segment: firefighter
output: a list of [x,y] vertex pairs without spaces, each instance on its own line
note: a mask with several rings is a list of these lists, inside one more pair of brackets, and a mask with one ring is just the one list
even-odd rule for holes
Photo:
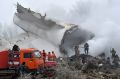
[[16,54],[17,59],[19,56],[20,49],[18,45],[15,44],[12,49],[13,50],[7,50],[10,52],[9,55],[9,63],[10,61],[11,65],[14,65],[13,58],[14,60],[14,53],[18,52],[17,53],[19,54]]
[[46,17],[46,12],[43,17],[44,21]]
[[28,12],[31,12],[31,10],[32,9],[28,8]]
[[56,56],[54,52],[55,51],[52,51],[52,55],[50,56],[52,56],[52,60],[55,61],[56,60]]
[[24,77],[26,72],[26,68],[25,64],[27,63],[23,62],[20,66],[20,68],[21,76]]
[[44,62],[45,64],[46,57],[47,55],[44,49],[42,53],[42,54]]
[[86,59],[84,55],[82,58],[82,64],[84,65],[86,63]]
[[110,57],[107,57],[106,64],[107,64],[111,65],[110,61]]
[[15,44],[12,49],[12,51],[17,52],[21,51],[20,50],[19,46]]
[[109,52],[112,54],[112,59],[114,59],[116,54],[116,52],[114,48],[111,48],[113,49]]
[[51,52],[48,52],[48,61],[51,61],[52,57]]
[[79,46],[75,46],[74,51],[75,49],[75,55],[78,56],[80,51],[79,50]]
[[119,67],[119,62],[120,60],[118,55],[116,54],[113,60],[113,63],[115,67]]
[[86,55],[88,55],[89,49],[89,45],[90,44],[86,43],[84,45],[84,50]]

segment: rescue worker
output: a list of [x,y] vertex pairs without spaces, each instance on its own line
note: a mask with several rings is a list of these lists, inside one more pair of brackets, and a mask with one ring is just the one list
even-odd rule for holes
[[107,64],[111,65],[110,61],[110,57],[107,57],[106,64]]
[[37,75],[36,71],[33,71],[31,74],[31,79],[36,79],[36,73]]
[[51,52],[48,52],[48,61],[51,61],[52,57]]
[[78,56],[79,56],[79,51],[80,53],[79,48],[79,46],[75,46],[74,50],[75,48],[75,55]]
[[26,68],[25,64],[27,63],[23,62],[20,66],[21,77],[24,77],[26,72]]
[[46,13],[42,16],[40,13],[41,19],[44,23],[46,17]]
[[110,51],[112,55],[112,58],[113,60],[116,54],[116,52],[114,48],[113,47],[111,51]]
[[46,17],[46,12],[43,17],[44,21]]
[[12,49],[12,51],[19,52],[20,50],[19,46],[15,44]]
[[82,64],[84,65],[86,63],[86,59],[84,55],[82,58]]
[[20,49],[18,45],[15,44],[12,49],[13,50],[7,50],[10,52],[9,55],[9,61],[11,65],[11,68],[13,64],[14,66],[13,58],[14,60],[14,52],[15,54],[17,51],[18,54],[15,55],[17,57],[19,57],[19,54]]
[[56,60],[56,56],[53,50],[52,52],[52,56],[51,54],[52,58],[52,61],[55,61]]
[[107,57],[106,61],[103,61],[106,63],[103,63],[103,68],[107,71],[105,72],[109,72],[109,69],[113,66],[111,64],[110,57]]
[[46,57],[47,55],[44,49],[42,53],[42,54],[44,62],[45,64]]
[[86,43],[84,45],[84,50],[86,55],[88,55],[89,49],[89,45],[90,44]]
[[115,67],[119,67],[119,62],[120,60],[118,55],[116,54],[113,60],[113,63]]
[[28,12],[31,12],[31,10],[32,9],[28,8]]

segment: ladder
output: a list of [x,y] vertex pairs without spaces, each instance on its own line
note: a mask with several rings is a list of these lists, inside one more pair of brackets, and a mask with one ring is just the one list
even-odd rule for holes
[[9,69],[15,69],[19,67],[20,63],[20,53],[17,51],[10,51],[9,54],[9,60],[8,61]]

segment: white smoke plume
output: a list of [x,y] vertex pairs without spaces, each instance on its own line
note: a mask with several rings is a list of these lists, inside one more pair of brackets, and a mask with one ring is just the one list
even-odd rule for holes
[[115,48],[117,52],[117,54],[119,54],[120,56],[120,48],[119,50],[120,44],[119,42],[120,38],[119,34],[120,28],[120,15],[119,17],[120,11],[119,12],[120,4],[119,6],[120,2],[119,0],[118,0],[80,0],[71,12],[72,13],[71,15],[72,19],[70,19],[70,21],[80,25],[82,25],[80,26],[91,31],[95,34],[95,38],[92,40],[88,41],[88,42],[90,45],[90,54],[95,55],[97,55],[102,52],[106,52],[108,54],[110,53],[110,49],[113,48]]

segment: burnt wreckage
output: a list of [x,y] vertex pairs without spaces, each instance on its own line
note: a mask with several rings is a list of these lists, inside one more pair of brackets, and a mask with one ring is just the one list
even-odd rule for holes
[[[43,16],[39,13],[37,13],[33,11],[29,8],[25,8],[19,4],[17,4],[17,14],[16,12],[13,20],[14,23],[25,31],[29,33],[29,32],[38,36],[42,37],[46,39],[50,39],[48,38],[49,36],[52,40],[48,40],[51,42],[52,41],[52,45],[53,44],[56,42],[53,39],[53,38],[52,34],[48,34],[48,36],[45,36],[48,31],[52,29],[54,29],[56,33],[57,32],[61,30],[64,30],[61,36],[64,36],[62,37],[61,37],[61,41],[59,41],[59,45],[57,44],[55,44],[59,47],[60,51],[61,52],[65,54],[72,53],[74,52],[73,49],[74,46],[79,45],[87,41],[88,40],[92,39],[94,36],[94,34],[88,31],[81,28],[77,25],[73,24],[61,24],[61,23],[53,21],[53,20],[47,18],[46,13]],[[66,26],[67,25],[67,27],[68,27],[70,28],[66,29]],[[44,34],[44,36],[41,35]],[[56,36],[58,36],[57,34]]]

